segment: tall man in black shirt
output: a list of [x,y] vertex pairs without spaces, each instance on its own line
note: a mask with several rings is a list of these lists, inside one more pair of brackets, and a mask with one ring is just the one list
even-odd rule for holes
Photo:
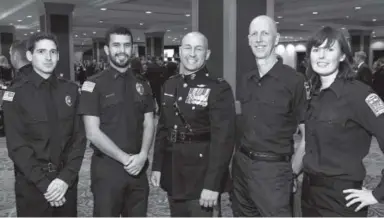
[[52,35],[44,33],[37,33],[29,38],[27,57],[32,63],[32,70],[13,84],[3,96],[3,105],[5,117],[7,144],[9,155],[14,163],[16,184],[15,184],[17,216],[77,216],[77,189],[78,175],[85,150],[86,140],[83,125],[79,116],[76,116],[79,95],[78,88],[76,84],[56,76],[54,70],[59,59],[58,47],[56,38]]
[[[252,21],[249,28],[249,44],[255,57],[257,66],[255,69],[244,75],[240,84],[240,99],[242,107],[242,115],[244,119],[243,127],[244,131],[239,148],[235,154],[233,164],[233,179],[234,183],[233,208],[235,216],[292,216],[291,200],[293,178],[292,167],[294,173],[298,173],[304,151],[304,138],[300,143],[294,156],[294,145],[293,136],[299,123],[303,121],[303,115],[306,98],[303,75],[297,72],[277,59],[275,48],[279,38],[274,21],[266,16],[259,16]],[[300,129],[304,133],[303,125],[300,125]],[[290,160],[293,154],[292,165]]]
[[79,112],[83,116],[87,138],[91,141],[94,151],[91,167],[91,187],[94,197],[94,216],[146,216],[149,187],[146,173],[148,152],[151,144],[154,128],[153,118],[154,102],[149,85],[141,75],[132,73],[129,65],[132,54],[132,33],[124,27],[116,27],[109,30],[106,34],[106,45],[104,49],[109,58],[111,67],[91,77],[83,84]]

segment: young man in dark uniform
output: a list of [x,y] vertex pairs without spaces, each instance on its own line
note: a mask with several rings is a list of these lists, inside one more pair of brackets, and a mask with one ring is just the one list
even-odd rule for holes
[[149,187],[146,173],[148,152],[152,141],[154,127],[153,120],[154,102],[149,85],[140,74],[134,74],[129,67],[132,51],[132,33],[124,27],[116,27],[109,30],[106,34],[106,45],[104,49],[109,58],[111,67],[90,78],[82,85],[82,94],[79,109],[79,114],[83,115],[87,138],[91,141],[94,151],[91,167],[91,187],[94,197],[94,216],[146,216],[149,191]]
[[304,114],[306,99],[306,94],[303,75],[278,60],[275,51],[279,36],[275,23],[272,19],[266,16],[259,16],[252,20],[249,29],[249,44],[254,55],[257,67],[243,76],[240,82],[240,88],[239,97],[241,102],[244,130],[240,145],[234,156],[232,168],[233,184],[233,210],[235,216],[292,216],[292,204],[291,200],[293,183],[293,173],[298,173],[304,153],[304,137],[294,155],[294,146],[293,135],[299,125],[301,132],[304,133],[303,124],[298,125],[304,120]]
[[78,174],[83,159],[86,143],[84,128],[80,117],[76,113],[79,97],[79,88],[76,84],[56,76],[54,70],[59,59],[57,40],[52,34],[38,33],[29,38],[27,57],[32,64],[32,69],[16,81],[3,96],[3,105],[5,117],[7,144],[9,155],[15,165],[15,185],[17,216],[67,216],[77,216],[77,192]]
[[158,136],[155,143],[154,157],[152,169],[152,181],[155,186],[160,186],[168,193],[171,212],[171,216],[183,217],[190,216],[212,216],[214,207],[220,203],[219,196],[227,179],[229,162],[234,148],[235,128],[235,114],[234,97],[230,86],[224,79],[212,77],[205,66],[209,57],[208,42],[205,36],[198,32],[191,32],[184,37],[180,48],[181,64],[180,75],[172,77],[165,83],[161,106],[162,110],[158,130]]

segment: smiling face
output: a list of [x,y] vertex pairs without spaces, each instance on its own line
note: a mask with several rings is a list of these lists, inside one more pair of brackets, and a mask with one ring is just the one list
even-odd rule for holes
[[312,68],[315,72],[321,76],[327,76],[336,73],[337,75],[339,67],[340,63],[341,62],[345,59],[345,55],[341,50],[340,44],[337,40],[332,43],[327,47],[328,39],[326,39],[320,46],[316,47],[315,46],[311,48],[310,55],[310,59]]
[[192,73],[197,71],[203,67],[208,59],[210,55],[210,51],[208,47],[207,39],[203,35],[199,33],[189,33],[183,38],[182,43],[180,47],[180,60],[182,64],[184,73]]
[[104,47],[104,49],[106,53],[109,57],[111,66],[113,66],[119,68],[124,68],[128,67],[130,58],[131,58],[132,54],[132,45],[131,36],[127,35],[113,34],[110,35],[109,45]]
[[266,59],[270,57],[277,43],[279,38],[279,34],[277,33],[275,25],[273,20],[265,16],[261,16],[254,19],[251,23],[249,27],[249,33],[248,37],[249,45],[256,59]]

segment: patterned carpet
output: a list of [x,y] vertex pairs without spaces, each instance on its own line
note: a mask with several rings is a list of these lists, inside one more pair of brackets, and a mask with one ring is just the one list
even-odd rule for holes
[[[14,184],[13,165],[7,155],[5,140],[4,138],[0,138],[0,213],[0,217],[16,217],[15,204],[15,198],[13,188]],[[88,217],[92,216],[93,203],[92,201],[93,197],[90,191],[90,158],[92,154],[92,150],[88,148],[86,152],[82,167],[80,173],[80,182],[78,188],[78,215],[81,217]],[[366,158],[364,162],[366,166],[368,174],[365,180],[365,186],[369,188],[375,187],[381,178],[380,173],[384,166],[384,158],[375,140],[374,140],[369,154]],[[155,217],[159,217],[169,216],[169,212],[167,200],[165,193],[158,188],[151,187],[151,190],[149,198],[148,216]],[[227,194],[223,194],[222,207],[223,216],[232,216],[229,199]],[[370,208],[369,212],[369,216],[384,217],[384,204],[379,204]]]

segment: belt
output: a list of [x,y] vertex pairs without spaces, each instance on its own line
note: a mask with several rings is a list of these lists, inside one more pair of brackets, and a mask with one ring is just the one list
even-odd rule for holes
[[253,160],[267,161],[276,162],[289,162],[291,158],[291,156],[287,155],[280,155],[268,152],[258,152],[252,151],[244,146],[240,146],[239,151],[248,157]]
[[42,170],[48,172],[56,172],[62,169],[63,165],[61,162],[59,165],[56,165],[50,162],[46,164],[42,164]]
[[361,189],[363,182],[361,181],[356,181],[341,179],[340,178],[323,176],[306,173],[305,172],[305,177],[304,177],[310,185],[315,186],[324,187],[335,188],[339,187],[343,189],[350,188]]
[[200,142],[209,141],[210,139],[210,132],[198,133],[191,134],[191,133],[180,132],[175,130],[169,131],[168,140],[173,143],[181,142],[179,143],[190,142]]

